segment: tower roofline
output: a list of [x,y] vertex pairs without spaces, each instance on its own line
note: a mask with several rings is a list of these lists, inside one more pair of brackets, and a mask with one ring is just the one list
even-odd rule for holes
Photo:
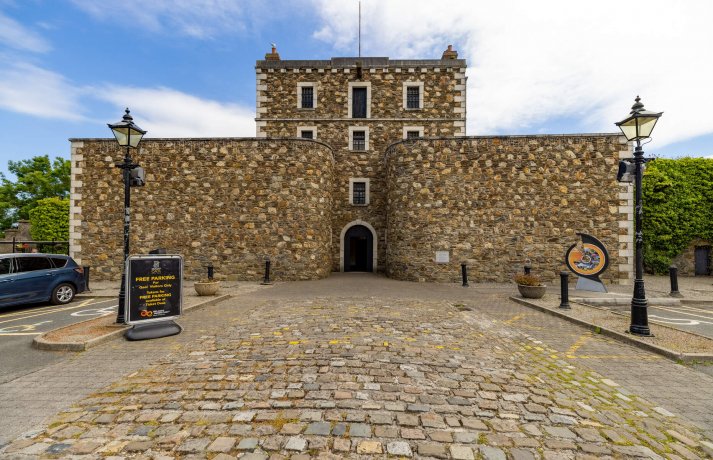
[[365,68],[377,67],[381,68],[412,67],[439,67],[443,68],[450,67],[466,67],[466,59],[401,59],[393,60],[387,57],[333,57],[329,60],[256,60],[256,68],[354,68],[359,64]]

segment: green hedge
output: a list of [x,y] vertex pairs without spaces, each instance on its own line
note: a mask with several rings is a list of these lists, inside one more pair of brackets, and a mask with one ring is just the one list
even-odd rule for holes
[[[30,220],[31,226],[30,230],[32,239],[38,241],[67,241],[69,238],[69,200],[53,197],[39,200],[36,207],[29,211]],[[58,248],[46,247],[39,248],[43,252],[49,251],[54,252],[58,252]]]
[[695,238],[713,239],[713,159],[695,158],[681,158],[679,159],[658,159],[648,163],[642,186],[644,219],[643,223],[644,237],[644,263],[647,271],[657,273],[666,273],[673,258],[682,252]]

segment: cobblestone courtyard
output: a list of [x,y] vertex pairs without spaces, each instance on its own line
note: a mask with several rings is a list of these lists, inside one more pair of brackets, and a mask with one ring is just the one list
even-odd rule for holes
[[[702,433],[710,433],[713,378],[642,351],[612,341],[509,302],[505,293],[487,289],[403,283],[355,274],[318,282],[282,284],[192,313],[181,320],[187,331],[173,338],[137,343],[118,341],[78,358],[97,361],[113,354],[134,354],[146,367],[121,378],[52,418],[44,432],[8,444],[2,457],[231,458],[239,456],[246,459],[400,457],[469,459],[598,458],[705,458]],[[690,421],[676,415],[689,391]],[[639,380],[630,376],[636,369],[648,372]],[[649,379],[654,390],[645,391]]]

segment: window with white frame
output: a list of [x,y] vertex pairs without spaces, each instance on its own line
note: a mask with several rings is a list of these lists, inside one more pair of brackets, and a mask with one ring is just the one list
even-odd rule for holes
[[297,126],[297,137],[305,139],[317,139],[317,126]]
[[349,204],[356,206],[365,206],[369,204],[370,198],[370,179],[366,178],[350,178],[349,183]]
[[424,126],[404,126],[403,129],[403,139],[414,139],[424,137]]
[[350,150],[355,151],[365,151],[369,149],[369,127],[349,127],[349,146]]
[[370,107],[371,105],[371,82],[349,82],[348,105],[348,118],[371,118],[371,113]]
[[312,109],[316,108],[317,104],[317,84],[314,82],[298,82],[297,85],[297,109]]
[[403,108],[409,110],[414,110],[423,109],[423,105],[424,83],[416,81],[403,82]]

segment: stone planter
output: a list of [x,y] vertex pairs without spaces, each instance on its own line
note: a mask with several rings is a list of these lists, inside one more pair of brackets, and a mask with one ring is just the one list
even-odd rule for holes
[[194,288],[196,292],[200,296],[211,296],[216,294],[219,289],[220,285],[220,281],[199,281],[194,283]]
[[545,294],[546,290],[546,286],[543,285],[539,286],[531,286],[518,284],[517,286],[520,294],[523,298],[527,298],[538,299],[542,298]]

